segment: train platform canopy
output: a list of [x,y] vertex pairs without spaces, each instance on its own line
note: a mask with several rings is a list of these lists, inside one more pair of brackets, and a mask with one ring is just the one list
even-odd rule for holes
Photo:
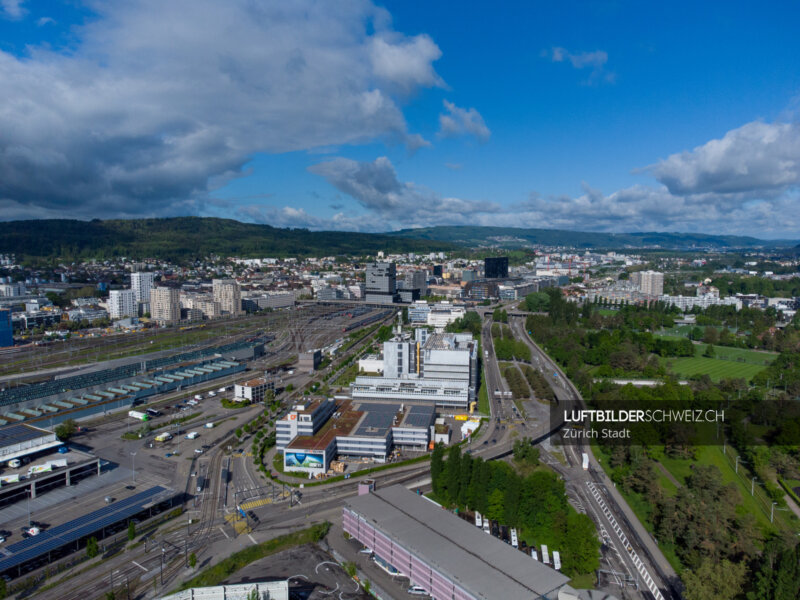
[[5,462],[37,452],[62,445],[53,432],[25,424],[13,424],[0,428],[0,462]]
[[45,530],[35,536],[24,539],[19,542],[0,548],[0,574],[11,569],[91,535],[109,526],[129,518],[175,495],[173,491],[160,486],[151,488],[65,523]]

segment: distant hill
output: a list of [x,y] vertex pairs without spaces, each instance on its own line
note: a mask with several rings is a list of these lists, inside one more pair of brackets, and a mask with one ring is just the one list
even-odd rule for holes
[[183,260],[205,257],[209,255],[253,257],[271,257],[347,255],[375,254],[379,251],[392,252],[418,252],[445,251],[457,247],[452,243],[378,234],[343,232],[313,232],[303,229],[283,229],[264,225],[243,223],[228,219],[193,217],[178,218],[93,221],[65,220],[36,220],[0,222],[0,251],[35,258],[59,258],[65,260],[125,257]]
[[762,240],[750,237],[738,236],[711,235],[691,233],[645,232],[615,234],[599,232],[581,232],[551,229],[530,229],[503,227],[457,226],[439,226],[429,228],[409,229],[393,232],[392,235],[429,240],[436,240],[471,246],[493,246],[507,248],[514,248],[533,245],[566,246],[589,248],[659,247],[671,249],[687,249],[703,247],[722,248],[747,248],[762,247],[775,248],[793,246],[798,240]]

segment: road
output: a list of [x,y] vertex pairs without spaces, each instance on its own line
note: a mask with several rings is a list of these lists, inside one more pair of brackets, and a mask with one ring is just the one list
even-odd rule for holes
[[[657,600],[679,598],[680,581],[676,573],[656,544],[596,461],[589,445],[572,440],[562,444],[567,462],[566,466],[554,461],[549,464],[563,476],[568,489],[572,492],[574,498],[594,520],[607,546],[612,549],[612,557],[621,568],[619,572],[636,582],[644,593]],[[578,391],[555,362],[534,343],[528,335],[522,318],[511,318],[511,326],[516,338],[526,341],[531,350],[533,363],[546,377],[560,402],[570,401],[579,403],[581,407],[585,406],[583,399]],[[588,454],[590,466],[587,471],[582,468],[582,453]]]

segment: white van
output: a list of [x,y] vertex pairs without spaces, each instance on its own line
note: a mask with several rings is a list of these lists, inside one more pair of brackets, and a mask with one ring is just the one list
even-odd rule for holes
[[11,468],[19,468],[22,464],[20,460],[18,459],[13,459],[8,462],[8,466]]
[[426,590],[420,586],[414,585],[408,588],[407,593],[411,595],[423,596],[427,596],[428,594],[427,590]]

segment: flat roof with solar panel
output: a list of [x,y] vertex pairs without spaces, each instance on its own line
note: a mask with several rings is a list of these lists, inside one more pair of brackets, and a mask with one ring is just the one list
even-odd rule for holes
[[130,518],[162,502],[169,500],[175,496],[175,491],[159,486],[151,488],[60,525],[42,531],[37,535],[4,547],[0,557],[0,573],[4,573],[35,559],[101,531],[105,528]]
[[61,444],[53,432],[25,424],[11,424],[0,428],[0,461],[6,461]]

